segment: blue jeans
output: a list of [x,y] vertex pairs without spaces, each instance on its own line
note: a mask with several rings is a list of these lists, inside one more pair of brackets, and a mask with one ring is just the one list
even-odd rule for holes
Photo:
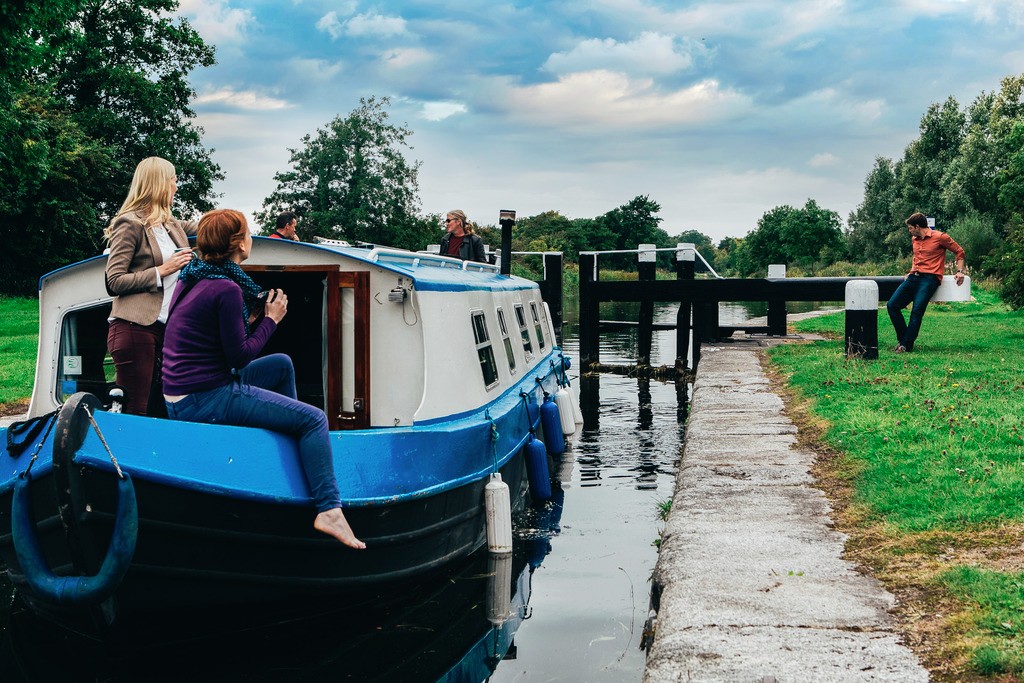
[[283,354],[272,354],[253,361],[241,371],[240,377],[230,384],[205,391],[193,393],[178,401],[166,403],[169,417],[174,420],[264,428],[296,437],[302,467],[318,512],[342,507],[334,473],[327,419],[323,411],[296,399],[294,368],[290,358]]
[[[908,351],[912,351],[921,326],[928,303],[942,281],[939,276],[930,274],[910,274],[889,299],[886,306],[889,316],[895,330],[898,343]],[[907,304],[913,302],[909,323],[905,322],[902,310]]]

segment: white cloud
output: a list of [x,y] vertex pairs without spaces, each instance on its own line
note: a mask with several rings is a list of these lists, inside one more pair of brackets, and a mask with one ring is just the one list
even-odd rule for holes
[[315,25],[318,30],[328,33],[332,39],[337,39],[342,35],[343,31],[342,23],[336,11],[330,11],[321,17]]
[[858,118],[863,122],[868,123],[876,121],[881,118],[886,102],[881,99],[873,99],[864,102],[858,103],[854,108],[858,115]]
[[672,73],[689,68],[694,61],[689,53],[677,49],[677,41],[673,36],[652,32],[645,32],[635,40],[628,42],[619,42],[613,39],[590,39],[579,42],[571,51],[554,53],[548,58],[543,67],[547,71],[558,74],[601,69],[632,73]]
[[246,31],[256,23],[251,10],[231,8],[226,0],[181,0],[178,12],[187,18],[192,25],[206,41],[216,44],[235,42],[244,40]]
[[497,102],[516,117],[542,126],[557,126],[597,124],[614,128],[674,126],[729,118],[749,108],[749,99],[733,91],[722,89],[717,81],[708,79],[677,91],[663,92],[656,89],[651,79],[631,79],[624,74],[603,70],[569,74],[554,82],[528,86],[513,86],[496,82],[491,85],[496,92],[482,95]]
[[193,102],[198,106],[212,104],[220,104],[244,110],[255,111],[263,111],[283,109],[291,106],[287,101],[263,95],[253,91],[237,91],[229,87],[202,93]]
[[320,84],[328,82],[342,71],[342,65],[336,62],[332,62],[324,59],[294,58],[287,62],[288,71],[292,74],[292,80],[297,79]]
[[840,161],[838,157],[828,152],[820,153],[811,158],[809,165],[814,168],[829,167],[837,165]]
[[[332,10],[323,15],[316,23],[317,29],[328,34],[334,41],[344,35],[356,37],[383,37],[406,34],[406,23],[403,18],[373,14],[361,13],[344,20],[339,16],[339,12]],[[354,3],[349,3],[343,11],[343,16],[351,13],[354,9]]]
[[419,48],[399,48],[385,51],[381,56],[382,61],[389,67],[402,69],[426,63],[431,61],[435,58],[432,52]]
[[454,115],[467,112],[467,108],[464,104],[453,102],[428,102],[423,105],[421,114],[424,119],[432,121],[439,121]]
[[378,14],[359,14],[348,20],[345,24],[346,34],[353,36],[366,36],[381,37],[397,35],[406,33],[406,21],[400,17],[390,17]]

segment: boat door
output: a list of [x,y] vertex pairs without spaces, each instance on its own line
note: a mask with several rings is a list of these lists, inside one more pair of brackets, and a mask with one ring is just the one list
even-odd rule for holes
[[370,302],[368,272],[331,272],[328,278],[326,335],[327,347],[327,416],[331,430],[366,428],[370,426],[370,361],[369,326]]

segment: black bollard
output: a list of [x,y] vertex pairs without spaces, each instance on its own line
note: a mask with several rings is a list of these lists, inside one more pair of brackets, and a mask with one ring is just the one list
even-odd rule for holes
[[600,301],[594,287],[598,281],[597,252],[580,252],[579,257],[579,342],[580,370],[582,374],[589,371],[592,365],[600,364],[600,326],[599,322],[600,310]]
[[845,354],[847,358],[860,358],[866,360],[878,359],[878,284],[871,280],[851,280],[846,284],[845,291]]
[[543,256],[544,288],[542,293],[544,301],[548,304],[558,345],[562,344],[563,312],[563,252],[546,252]]
[[[638,364],[650,364],[652,346],[653,324],[653,300],[644,296],[640,302],[638,325]],[[656,260],[657,254],[655,244],[639,244],[638,249],[638,277],[641,282],[648,281],[653,282],[656,278]]]
[[[684,368],[689,367],[689,350],[691,326],[692,299],[688,296],[681,296],[679,309],[677,313],[676,334],[676,366],[679,367],[681,361]],[[693,280],[695,276],[695,245],[691,243],[677,243],[676,262],[676,274],[677,280]]]

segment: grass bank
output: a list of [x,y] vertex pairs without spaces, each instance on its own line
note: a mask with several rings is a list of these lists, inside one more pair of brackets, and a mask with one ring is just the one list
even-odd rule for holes
[[26,298],[0,296],[0,411],[12,404],[26,401],[31,393],[37,349],[38,333],[38,300]]
[[846,549],[851,558],[883,581],[899,598],[899,619],[909,644],[919,652],[936,680],[980,680],[1019,681],[1024,674],[1024,410],[1023,315],[1009,311],[993,293],[975,287],[975,303],[930,305],[914,353],[897,355],[888,350],[896,343],[884,308],[879,312],[880,360],[872,361],[846,360],[843,353],[843,313],[797,322],[797,330],[825,333],[834,340],[776,347],[768,353],[788,392],[790,411],[820,454],[817,477],[833,501],[841,528],[851,536]]

